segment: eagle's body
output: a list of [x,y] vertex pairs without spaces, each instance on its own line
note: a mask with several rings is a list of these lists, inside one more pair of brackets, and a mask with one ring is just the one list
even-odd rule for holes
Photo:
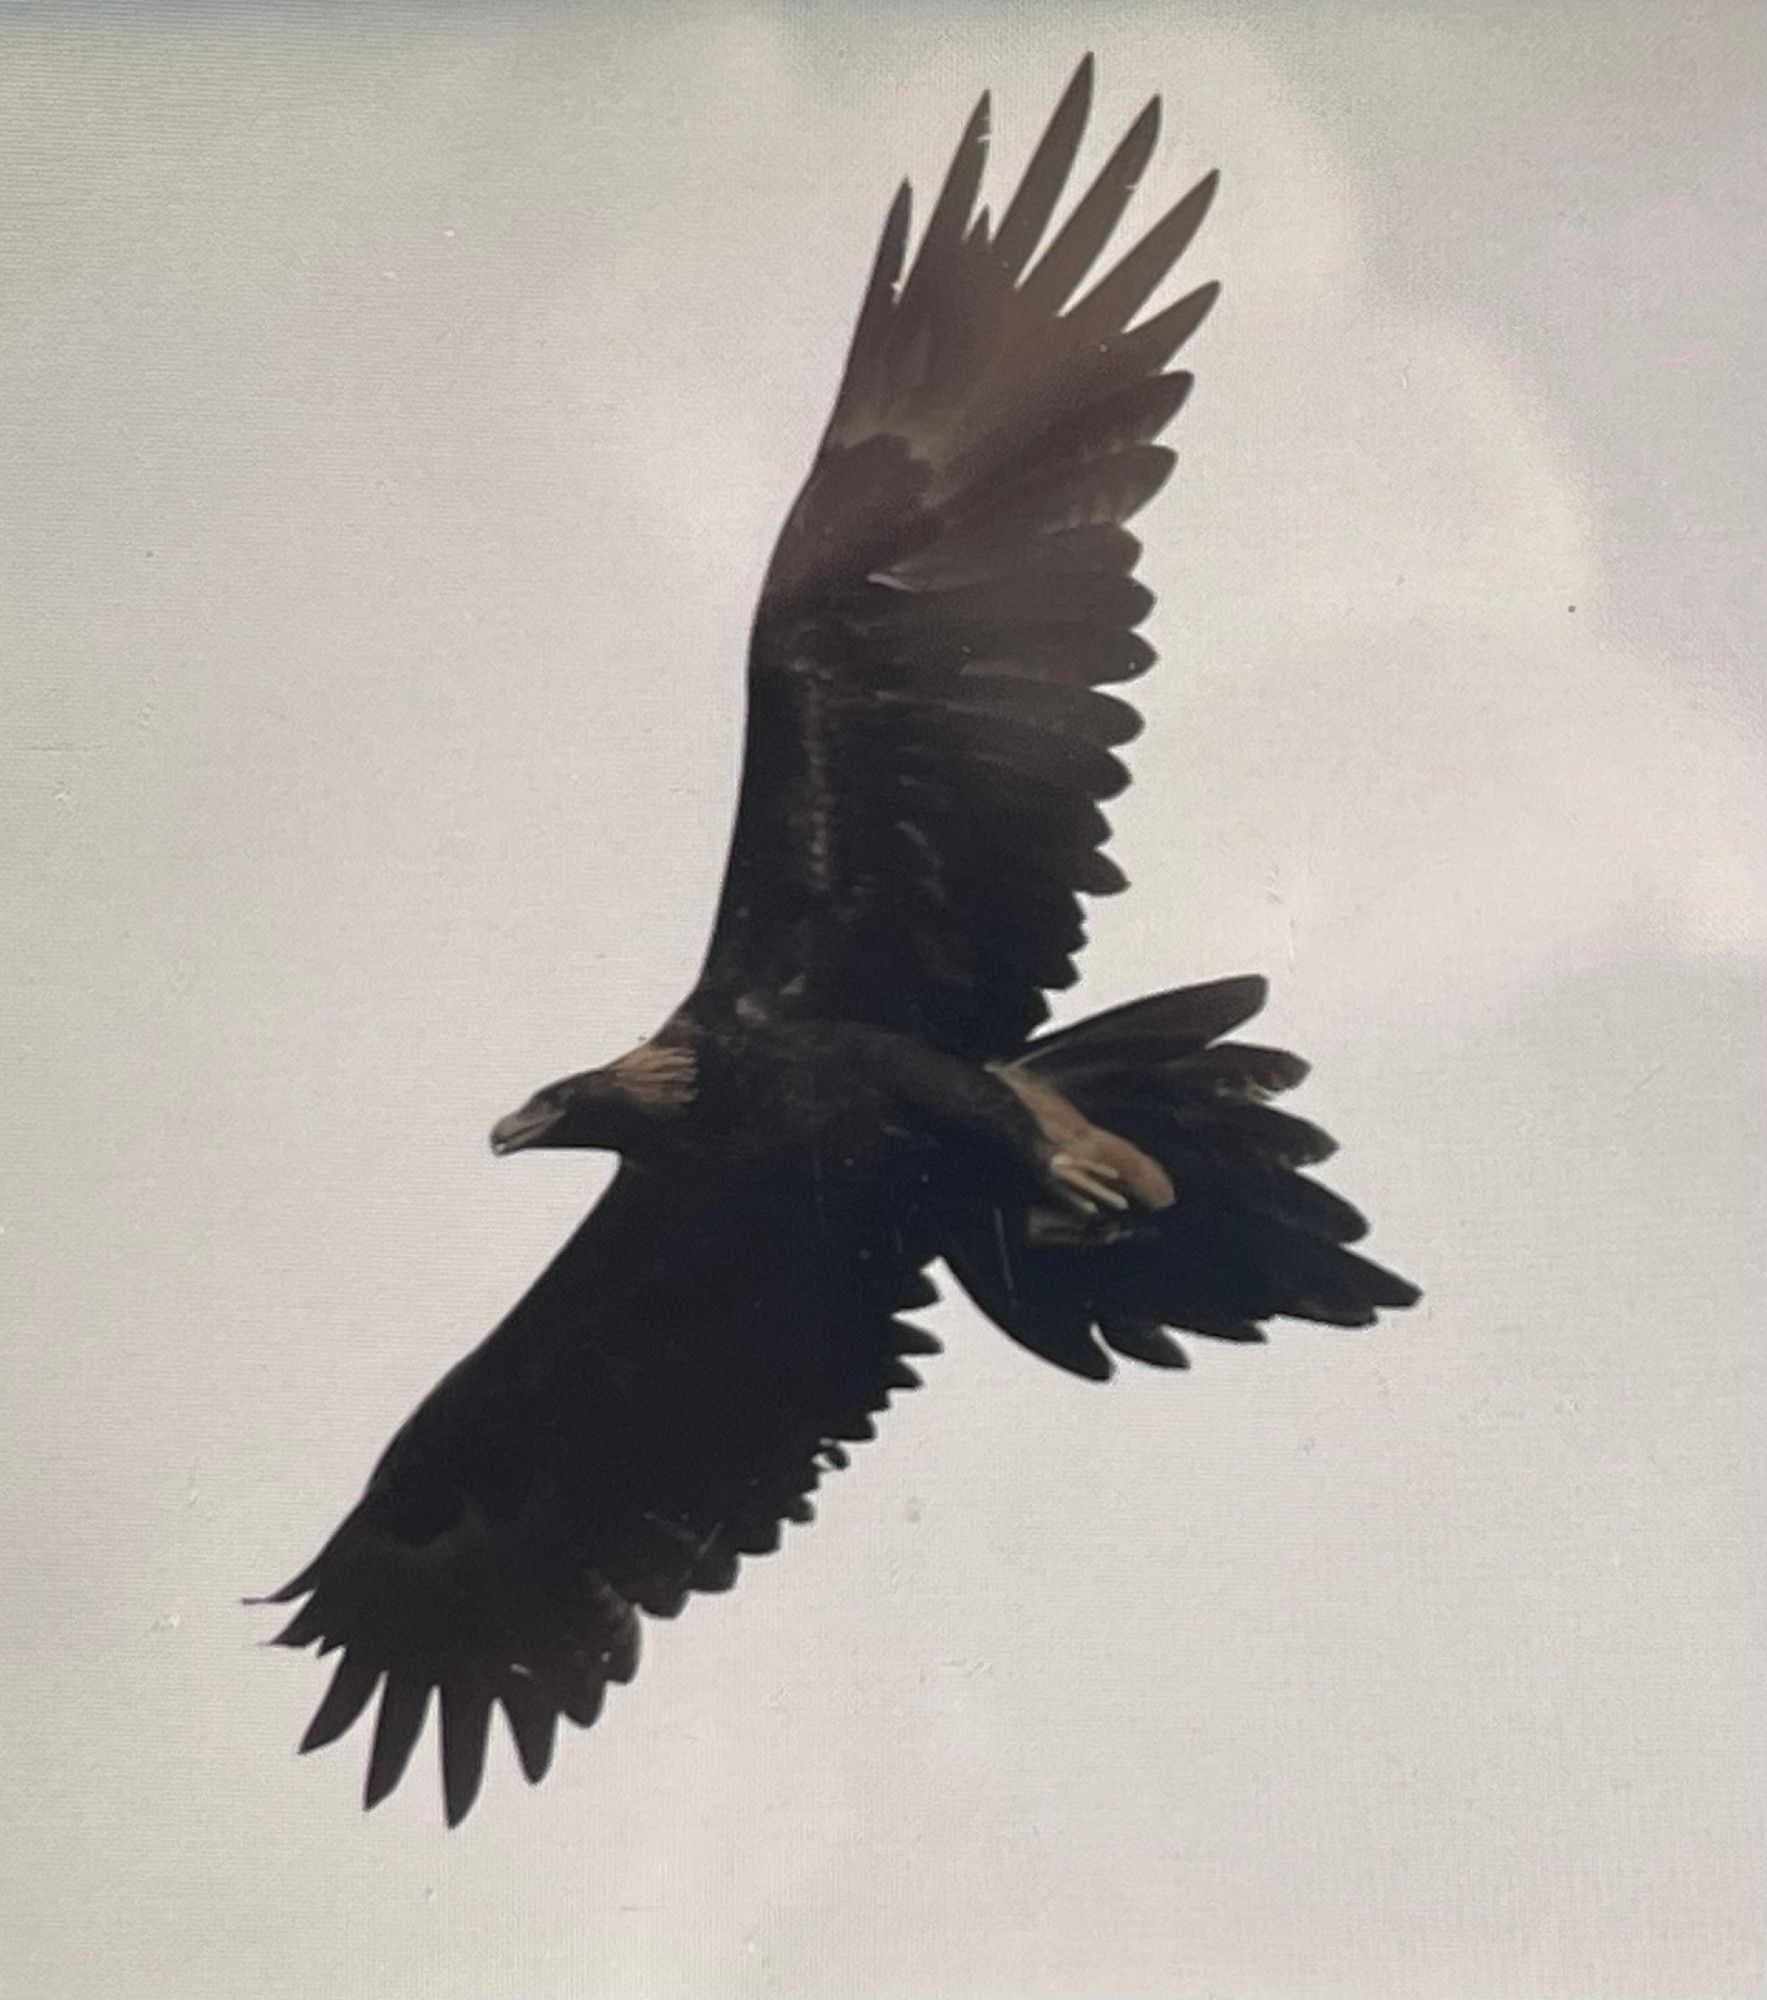
[[[899,1030],[841,1021],[707,1025],[678,1013],[659,1037],[586,1079],[569,1079],[571,1104],[557,1117],[543,1097],[498,1125],[492,1139],[499,1152],[540,1144],[616,1150],[635,1163],[734,1178],[772,1172],[799,1173],[874,1207],[911,1188],[951,1204],[982,1190],[994,1201],[1023,1201],[1045,1192],[1085,1213],[1091,1205],[1117,1206],[1119,1173],[1093,1156],[1097,1143],[1110,1144],[1066,1100],[1031,1085],[1010,1065],[983,1065],[940,1051]],[[1099,1187],[1087,1186],[1087,1160],[1104,1171]]]
[[1157,441],[1190,387],[1165,365],[1213,303],[1212,285],[1136,319],[1202,220],[1214,187],[1206,179],[1100,278],[1091,274],[1152,151],[1158,118],[1150,105],[1061,225],[1051,228],[1087,118],[1090,62],[1077,75],[997,225],[975,208],[987,138],[985,99],[965,134],[911,265],[905,187],[887,222],[830,424],[773,556],[754,623],[743,783],[724,888],[700,981],[650,1041],[610,1064],[552,1084],[495,1128],[493,1146],[611,1149],[624,1163],[605,1197],[491,1337],[449,1373],[393,1439],[355,1509],[279,1599],[307,1598],[280,1638],[341,1656],[304,1748],[333,1740],[382,1692],[366,1795],[375,1804],[402,1776],[433,1692],[440,1695],[444,1788],[451,1821],[477,1796],[493,1706],[503,1710],[529,1777],[546,1770],[559,1717],[585,1724],[637,1663],[639,1613],[669,1616],[810,1514],[808,1495],[936,1342],[900,1315],[936,1297],[926,1271],[941,1259],[1001,1329],[1065,1369],[1102,1380],[1119,1357],[1183,1367],[1169,1330],[1256,1341],[1272,1316],[1363,1326],[1416,1290],[1346,1247],[1365,1227],[1356,1211],[1298,1170],[1332,1150],[1323,1133],[1265,1102],[1305,1074],[1292,1055],[1224,1039],[1263,1004],[1257,978],[1179,989],[1046,1034],[1047,991],[1073,983],[1084,896],[1121,889],[1100,805],[1128,781],[1115,750],[1140,728],[1134,709],[1101,689],[1151,665],[1129,519],[1165,482],[1173,455]]

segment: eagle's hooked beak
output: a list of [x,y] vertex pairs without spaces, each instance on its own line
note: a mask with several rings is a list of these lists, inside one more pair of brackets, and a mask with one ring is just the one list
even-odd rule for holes
[[562,1122],[563,1112],[536,1099],[499,1120],[490,1133],[491,1150],[500,1156],[540,1144]]
[[617,1105],[617,1096],[607,1070],[590,1070],[558,1080],[535,1093],[521,1108],[498,1121],[490,1135],[491,1149],[499,1155],[537,1147],[592,1150],[611,1148],[615,1142],[608,1129],[610,1106]]

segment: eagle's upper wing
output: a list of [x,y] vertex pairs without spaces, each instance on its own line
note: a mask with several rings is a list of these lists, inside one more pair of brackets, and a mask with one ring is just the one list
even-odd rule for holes
[[911,1261],[791,1226],[792,1206],[629,1167],[500,1329],[446,1376],[391,1442],[354,1511],[277,1601],[307,1597],[278,1641],[340,1653],[335,1677],[301,1745],[314,1749],[345,1732],[382,1690],[365,1791],[371,1807],[398,1784],[437,1692],[445,1805],[451,1824],[470,1808],[481,1782],[492,1708],[501,1707],[530,1780],[547,1770],[559,1718],[592,1723],[610,1682],[629,1680],[638,1661],[638,1610],[671,1617],[692,1591],[729,1588],[740,1556],[774,1549],[784,1520],[806,1520],[822,1468],[845,1461],[840,1441],[867,1437],[891,1389],[918,1380],[903,1357],[938,1345],[895,1313],[933,1295]]
[[1083,929],[1078,895],[1121,888],[1098,803],[1127,783],[1113,750],[1140,726],[1133,709],[1097,688],[1143,671],[1154,655],[1136,632],[1153,599],[1131,575],[1140,547],[1122,524],[1162,486],[1174,455],[1154,441],[1183,403],[1191,377],[1164,368],[1215,299],[1209,284],[1130,327],[1204,218],[1215,184],[1204,179],[1074,303],[1120,218],[1156,142],[1159,103],[1151,102],[1061,226],[1043,245],[1087,120],[1091,59],[1078,71],[999,223],[974,210],[987,146],[987,98],[970,121],[907,275],[908,187],[890,212],[828,431],[772,557],[752,632],[744,774],[728,870],[697,1004],[758,1019],[810,1015],[864,1020],[913,1032],[951,1052],[977,1058],[1009,1053],[1048,1012],[1043,990],[1070,984]]

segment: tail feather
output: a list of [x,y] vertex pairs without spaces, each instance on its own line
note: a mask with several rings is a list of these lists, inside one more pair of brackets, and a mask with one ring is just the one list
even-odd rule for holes
[[1260,975],[1247,975],[1171,990],[1107,1010],[1068,1027],[1039,1036],[1020,1059],[1022,1066],[1041,1076],[1074,1069],[1079,1063],[1124,1053],[1137,1057],[1143,1047],[1158,1047],[1168,1059],[1200,1050],[1259,1013],[1268,995],[1268,982]]
[[1168,1146],[1213,1158],[1291,1169],[1321,1163],[1338,1151],[1335,1139],[1307,1121],[1256,1100],[1184,1092],[1157,1070],[1144,1076],[1135,1095],[1133,1079],[1121,1080],[1109,1088],[1080,1088],[1089,1116],[1143,1145]]
[[1241,978],[1160,994],[1075,1024],[1033,1042],[1016,1066],[1067,1098],[1087,1119],[1143,1149],[1169,1174],[1178,1196],[1172,1207],[1115,1223],[1089,1243],[1034,1234],[1024,1209],[995,1209],[952,1245],[947,1260],[976,1303],[1015,1339],[1064,1368],[1096,1380],[1110,1376],[1113,1354],[1168,1368],[1188,1365],[1169,1328],[1225,1342],[1263,1341],[1266,1320],[1282,1317],[1361,1327],[1418,1299],[1417,1287],[1345,1246],[1366,1234],[1367,1221],[1353,1206],[1296,1168],[1317,1163],[1336,1149],[1328,1134],[1264,1101],[1302,1081],[1306,1063],[1284,1051],[1219,1040],[1257,1012],[1267,991],[1261,978]]
[[1272,1097],[1297,1087],[1309,1074],[1309,1064],[1289,1052],[1249,1043],[1220,1042],[1162,1065],[1161,1078],[1168,1088],[1183,1086],[1198,1092],[1210,1092],[1246,1100]]

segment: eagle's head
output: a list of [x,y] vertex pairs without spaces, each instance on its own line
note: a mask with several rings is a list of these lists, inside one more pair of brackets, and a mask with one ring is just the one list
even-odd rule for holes
[[660,1123],[682,1115],[695,1097],[698,1067],[690,1048],[648,1041],[610,1065],[562,1078],[538,1091],[519,1109],[499,1120],[490,1134],[491,1149],[499,1155],[536,1148],[627,1151]]

